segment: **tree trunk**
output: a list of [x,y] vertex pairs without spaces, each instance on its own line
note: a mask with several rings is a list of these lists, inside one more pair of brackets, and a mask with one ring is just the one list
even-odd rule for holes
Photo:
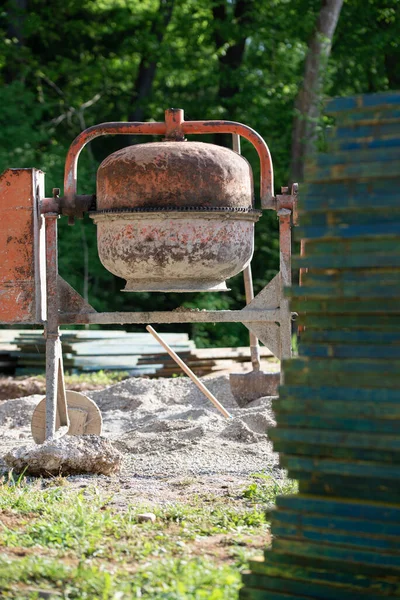
[[303,181],[305,157],[314,150],[316,139],[318,118],[320,113],[320,105],[324,79],[324,73],[331,50],[332,40],[338,21],[344,0],[323,0],[313,35],[309,44],[305,65],[303,82],[295,102],[295,117],[293,122],[290,178],[292,182]]

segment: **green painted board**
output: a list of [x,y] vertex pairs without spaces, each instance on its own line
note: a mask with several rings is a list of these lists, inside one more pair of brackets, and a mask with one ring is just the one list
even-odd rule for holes
[[322,444],[310,444],[298,442],[277,441],[273,440],[273,450],[283,455],[286,454],[295,455],[312,458],[323,458],[350,462],[365,461],[377,462],[389,464],[400,464],[400,453],[387,451],[359,448],[350,448],[342,446],[332,447],[334,446],[326,446]]
[[382,285],[377,285],[366,281],[365,283],[355,282],[352,284],[344,284],[340,282],[335,282],[312,286],[305,284],[302,287],[295,285],[290,288],[286,288],[284,294],[286,298],[307,298],[311,299],[316,298],[344,298],[352,298],[360,300],[370,299],[372,298],[378,301],[385,299],[398,298],[400,294],[400,280],[389,284],[382,282]]
[[[289,578],[283,578],[267,577],[260,574],[251,574],[243,577],[243,582],[251,587],[293,594],[298,594],[310,598],[316,598],[319,600],[338,600],[339,597],[344,600],[376,600],[376,595],[367,591],[346,590],[341,587],[334,585],[325,584],[311,580],[306,582],[299,580],[295,581]],[[396,598],[391,595],[387,598]]]
[[339,358],[343,359],[352,358],[373,358],[386,359],[390,360],[395,358],[400,360],[400,345],[398,344],[392,346],[385,344],[365,344],[355,345],[347,344],[343,345],[339,344],[306,344],[302,342],[299,345],[299,352],[302,356],[324,358]]
[[357,518],[362,520],[379,521],[386,523],[400,525],[400,506],[392,505],[386,502],[377,502],[372,499],[368,501],[342,499],[329,496],[322,497],[298,494],[287,496],[277,496],[276,505],[278,509],[300,512],[318,514],[331,517],[333,515],[339,518]]
[[352,117],[354,112],[363,111],[371,111],[372,115],[376,111],[380,111],[379,114],[383,115],[386,110],[390,111],[400,103],[400,92],[396,91],[387,91],[369,94],[360,94],[351,96],[337,97],[330,99],[325,108],[325,113],[336,115],[337,122],[342,122]]
[[359,329],[385,331],[391,332],[400,331],[400,320],[399,316],[395,314],[387,315],[375,314],[371,316],[363,314],[339,315],[334,314],[330,315],[318,314],[309,315],[305,314],[299,316],[297,322],[311,329],[319,329],[328,330],[337,329]]
[[291,478],[297,480],[299,485],[299,491],[303,494],[307,494],[318,495],[326,497],[331,496],[346,499],[352,499],[356,498],[361,501],[369,501],[372,499],[377,502],[387,502],[393,504],[400,504],[400,492],[397,480],[388,480],[380,478],[378,482],[364,477],[358,477],[341,475],[328,475],[324,473],[315,473],[310,476],[310,472],[291,470],[289,474]]
[[[344,239],[347,230],[352,227],[361,226],[369,227],[372,236],[379,234],[379,226],[383,224],[389,225],[394,223],[399,224],[400,214],[400,203],[397,209],[389,208],[378,208],[374,210],[368,210],[352,211],[344,210],[340,212],[335,211],[313,212],[308,211],[301,215],[301,227],[293,229],[296,234],[303,227],[326,227],[341,226]],[[392,235],[389,230],[385,235]],[[366,238],[369,233],[364,233]]]
[[400,278],[400,269],[370,268],[358,269],[331,269],[324,271],[317,271],[313,270],[303,273],[303,278],[304,286],[308,287],[330,285],[336,284],[337,285],[348,286],[352,284],[356,286],[368,283],[375,286],[382,286],[399,284]]
[[391,570],[389,572],[380,566],[347,561],[333,560],[329,557],[319,555],[309,556],[298,553],[291,553],[282,551],[276,547],[276,543],[274,541],[274,547],[264,550],[264,562],[276,566],[296,565],[301,567],[317,569],[321,571],[339,573],[351,576],[360,576],[361,581],[366,576],[372,581],[380,582],[381,580],[398,583],[398,572]]
[[375,222],[348,224],[344,223],[328,224],[318,224],[302,225],[295,229],[294,238],[298,241],[311,239],[328,238],[339,238],[339,239],[356,237],[375,236],[381,237],[386,236],[400,235],[400,224],[397,217],[392,216],[392,221],[382,221],[378,216]]
[[400,524],[378,521],[374,521],[351,517],[340,517],[334,514],[328,515],[315,514],[311,512],[306,512],[300,513],[294,510],[285,510],[281,508],[278,510],[273,511],[271,522],[282,525],[286,524],[298,528],[300,536],[303,530],[315,530],[321,532],[325,530],[329,533],[340,533],[350,537],[353,533],[364,538],[371,536],[373,544],[375,540],[383,539],[390,541],[400,546]]
[[394,247],[391,253],[371,253],[367,252],[360,254],[350,253],[319,255],[307,255],[303,257],[298,257],[293,259],[293,269],[303,268],[318,269],[343,268],[347,269],[354,268],[366,268],[370,267],[377,268],[400,268],[400,256],[399,249]]
[[400,389],[391,389],[381,388],[378,396],[375,388],[356,388],[358,386],[348,387],[350,382],[346,382],[348,386],[339,388],[334,386],[329,386],[324,383],[319,386],[311,386],[311,388],[307,386],[290,385],[285,381],[285,385],[280,388],[279,400],[313,400],[319,399],[322,401],[329,400],[330,402],[351,402],[376,403],[380,402],[393,405],[393,410],[397,410],[398,403],[400,402]]
[[[321,153],[306,161],[306,171],[311,173],[316,169],[322,167],[346,165],[352,164],[354,166],[359,166],[363,168],[362,163],[380,163],[383,167],[385,163],[393,161],[400,161],[400,146],[395,146],[389,150],[385,147],[362,149],[357,148],[332,152]],[[396,123],[400,124],[400,117]]]
[[400,477],[400,465],[393,465],[384,463],[368,461],[360,461],[356,462],[335,460],[333,459],[304,457],[292,455],[285,455],[282,459],[282,463],[289,471],[296,471],[309,472],[315,474],[319,473],[352,477],[361,477],[367,479],[373,479],[377,480],[376,486],[381,479],[389,480],[399,481]]
[[301,596],[297,594],[290,594],[271,591],[246,587],[239,590],[239,600],[310,600],[310,596]]
[[[349,448],[381,450],[384,451],[400,452],[400,422],[387,422],[394,425],[391,435],[385,432],[362,432],[351,429],[337,430],[321,430],[313,428],[287,428],[283,427],[279,418],[277,427],[269,429],[269,436],[272,441],[278,441],[292,443],[296,442],[303,443],[337,447],[337,446]],[[308,415],[304,415],[305,421]]]
[[284,577],[296,580],[311,580],[329,583],[360,591],[367,589],[369,593],[386,594],[400,594],[400,581],[387,581],[383,578],[373,578],[364,575],[342,572],[334,569],[330,570],[316,567],[312,564],[308,565],[297,564],[293,562],[293,557],[289,557],[289,561],[278,563],[272,561],[276,554],[270,552],[265,561],[250,561],[249,565],[252,572],[274,577]]
[[389,313],[400,314],[400,302],[395,298],[382,298],[378,301],[375,299],[365,299],[361,301],[358,299],[333,298],[329,299],[293,299],[291,303],[291,310],[300,313],[320,313],[325,314],[334,313],[338,314],[351,313]]
[[323,384],[334,387],[348,386],[349,382],[355,387],[374,387],[381,389],[383,380],[386,388],[398,388],[400,384],[400,366],[398,360],[368,360],[364,359],[344,361],[336,358],[322,359],[300,357],[291,361],[285,361],[284,367],[285,371],[285,382],[290,385],[297,384],[303,384],[317,387]]
[[369,535],[361,536],[357,536],[354,532],[347,534],[343,532],[329,531],[328,529],[320,530],[309,528],[302,528],[297,525],[281,524],[277,521],[273,521],[272,526],[275,536],[279,536],[280,539],[285,539],[292,538],[300,541],[304,540],[306,542],[310,541],[336,545],[342,547],[350,547],[362,550],[369,550],[379,552],[396,552],[399,545],[399,538],[390,540]]
[[[391,237],[371,238],[366,237],[362,238],[338,240],[312,240],[307,243],[306,250],[306,257],[310,256],[343,255],[348,254],[349,252],[357,254],[378,253],[386,253],[390,254],[395,253],[400,253],[399,243],[395,235]],[[400,194],[399,196],[399,205],[400,203]]]
[[[367,180],[373,178],[384,178],[397,177],[399,172],[399,164],[397,160],[393,160],[383,163],[379,161],[364,162],[359,164],[348,163],[337,165],[324,167],[317,164],[310,165],[307,170],[307,180],[315,182],[322,181],[346,181],[350,179],[361,180]],[[400,123],[399,126],[399,135],[400,133]]]
[[323,344],[358,345],[360,346],[373,344],[378,345],[390,345],[392,348],[400,343],[400,338],[398,333],[385,331],[369,331],[329,330],[310,330],[308,329],[301,333],[300,341],[303,345],[320,343]]
[[[353,414],[349,414],[345,403],[340,403],[343,408],[342,412],[331,412],[323,401],[319,402],[318,405],[314,404],[314,411],[310,413],[302,403],[297,402],[290,411],[282,411],[280,407],[280,400],[273,402],[274,411],[278,421],[279,428],[305,428],[338,431],[344,432],[348,431],[361,434],[369,433],[372,435],[394,435],[395,437],[400,434],[400,421],[397,415],[391,418],[382,418],[379,403],[375,405],[377,409],[372,415],[368,416],[363,415],[362,410],[358,414],[353,407]],[[362,403],[358,403],[357,407],[362,408]],[[271,435],[274,434],[275,430],[271,430]],[[397,409],[400,410],[400,403]]]
[[344,547],[338,547],[333,545],[293,540],[284,540],[279,538],[274,540],[272,549],[290,554],[299,554],[306,557],[327,558],[336,561],[356,564],[359,563],[373,567],[382,567],[389,572],[393,572],[400,576],[400,554],[394,554],[384,553],[380,551],[376,552]]
[[337,401],[328,402],[323,399],[313,398],[314,394],[307,388],[310,400],[293,399],[287,400],[280,398],[272,403],[275,414],[279,420],[280,425],[292,425],[296,422],[300,427],[305,422],[314,424],[320,422],[320,427],[333,428],[334,422],[345,420],[354,431],[370,431],[372,421],[376,430],[385,427],[387,420],[400,421],[400,403],[394,404],[382,403],[379,399],[379,392],[375,403],[366,403],[362,401]]

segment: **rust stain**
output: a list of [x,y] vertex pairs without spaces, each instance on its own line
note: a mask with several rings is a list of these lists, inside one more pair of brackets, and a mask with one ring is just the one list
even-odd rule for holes
[[0,323],[10,323],[35,322],[35,271],[34,238],[34,197],[32,169],[9,169],[2,174],[0,181],[0,209],[2,216],[0,227],[0,290],[1,294],[0,313]]

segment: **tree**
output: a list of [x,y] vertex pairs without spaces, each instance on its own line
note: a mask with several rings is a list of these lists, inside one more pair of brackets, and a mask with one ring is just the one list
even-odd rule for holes
[[309,44],[305,65],[303,81],[295,102],[295,115],[293,123],[290,176],[292,182],[304,180],[304,165],[305,157],[313,151],[317,137],[317,126],[320,113],[324,78],[324,72],[326,72],[328,59],[330,55],[333,37],[343,4],[343,0],[322,0],[321,9],[319,13],[315,29]]

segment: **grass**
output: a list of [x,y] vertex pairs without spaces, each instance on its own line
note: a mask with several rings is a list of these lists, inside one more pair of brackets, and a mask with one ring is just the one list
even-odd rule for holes
[[[263,474],[256,474],[253,482],[237,497],[193,497],[189,503],[166,503],[158,507],[128,506],[123,512],[114,507],[111,498],[105,498],[96,486],[76,491],[68,480],[60,477],[48,481],[36,480],[29,482],[22,477],[16,482],[12,478],[0,480],[0,597],[21,600],[32,600],[44,597],[74,600],[111,600],[145,598],[157,600],[235,600],[241,585],[241,572],[253,556],[261,554],[269,538],[268,527],[264,507],[274,501],[278,484]],[[139,522],[138,515],[149,510],[156,515],[156,522]],[[294,491],[290,485],[282,491]]]

